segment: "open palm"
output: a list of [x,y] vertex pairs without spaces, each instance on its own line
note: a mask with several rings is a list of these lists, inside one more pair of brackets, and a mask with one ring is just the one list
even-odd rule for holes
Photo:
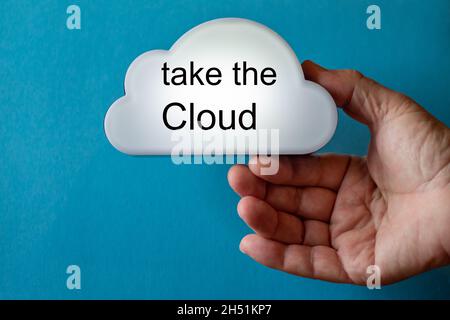
[[368,266],[375,265],[379,267],[383,284],[391,283],[433,268],[450,264],[450,130],[409,98],[385,88],[354,71],[329,71],[310,62],[304,62],[303,67],[306,78],[321,84],[330,92],[338,105],[342,106],[349,115],[369,126],[372,137],[367,158],[342,155],[298,156],[285,156],[280,158],[279,171],[274,175],[261,175],[259,162],[248,166],[236,165],[229,172],[229,184],[242,198],[238,205],[239,215],[257,234],[245,236],[241,243],[241,250],[262,264],[301,276],[339,282],[366,284]]

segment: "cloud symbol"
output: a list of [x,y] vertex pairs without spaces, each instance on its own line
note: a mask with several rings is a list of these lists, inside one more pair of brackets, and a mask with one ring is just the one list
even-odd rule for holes
[[[169,50],[155,50],[144,53],[135,59],[130,66],[125,77],[125,95],[111,105],[105,117],[105,132],[111,144],[120,151],[132,155],[169,155],[176,144],[174,134],[222,135],[225,139],[248,135],[262,129],[278,130],[279,154],[302,154],[314,152],[327,143],[334,133],[337,123],[336,106],[327,91],[315,83],[305,80],[300,63],[290,46],[277,34],[265,26],[249,20],[234,18],[211,20],[186,32]],[[223,141],[212,141],[213,147],[226,153],[247,153],[254,148],[230,151],[224,147]],[[276,77],[267,69],[264,83],[261,77],[264,68],[270,68],[276,73]],[[247,83],[243,84],[243,62],[247,65],[246,77]],[[211,84],[206,82],[206,72],[212,68],[218,69],[210,71]],[[193,153],[201,153],[202,147],[190,147]],[[198,78],[191,75],[202,68],[198,74],[203,83],[199,83]],[[165,65],[169,69],[166,73],[166,80],[162,69]],[[185,70],[187,76],[184,83],[181,75]],[[232,69],[237,62],[241,72]],[[203,128],[197,122],[199,114]],[[170,103],[179,103],[167,109]],[[234,129],[224,129],[234,124]],[[237,86],[236,73],[240,79]]]

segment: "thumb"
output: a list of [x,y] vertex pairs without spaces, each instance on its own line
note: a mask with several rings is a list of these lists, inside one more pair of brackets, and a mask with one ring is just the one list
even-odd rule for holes
[[352,70],[328,70],[318,65],[311,61],[305,61],[302,65],[306,79],[317,83],[324,87],[331,94],[334,99],[336,104],[342,108],[345,112],[355,119],[367,125],[372,128],[377,126],[386,120],[411,110],[411,108],[418,109],[422,108],[414,103],[407,97],[389,89],[362,75],[360,72]]

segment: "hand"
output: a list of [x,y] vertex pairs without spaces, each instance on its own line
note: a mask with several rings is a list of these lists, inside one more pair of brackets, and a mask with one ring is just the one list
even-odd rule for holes
[[243,238],[240,245],[242,251],[261,264],[300,276],[344,283],[367,284],[367,266],[376,265],[380,268],[382,284],[392,283],[434,268],[450,264],[450,129],[409,98],[385,88],[355,71],[344,70],[330,71],[308,61],[302,64],[306,79],[319,83],[328,90],[336,102],[349,116],[369,126],[372,138],[368,150],[367,158],[347,155],[289,156],[280,157],[279,170],[277,174],[270,176],[259,175],[260,163],[248,166],[236,165],[230,169],[228,177],[230,185],[242,198],[238,205],[238,214],[256,233]]

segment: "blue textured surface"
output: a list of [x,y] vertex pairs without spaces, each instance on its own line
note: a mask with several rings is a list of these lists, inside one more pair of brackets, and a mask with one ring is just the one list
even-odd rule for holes
[[[327,298],[450,298],[450,269],[436,270],[376,291],[349,285],[339,285],[299,278],[260,266],[238,251],[238,242],[249,231],[236,214],[237,196],[229,189],[226,179],[227,166],[174,166],[169,157],[129,157],[118,152],[108,143],[103,131],[103,118],[109,105],[123,94],[123,82],[126,69],[135,57],[148,50],[159,48],[167,49],[181,35],[195,25],[214,18],[232,16],[252,19],[273,28],[289,42],[301,60],[308,58],[332,68],[356,68],[386,85],[410,95],[446,124],[450,124],[450,1],[376,1],[382,10],[382,31],[370,31],[365,27],[366,9],[371,1],[105,1],[76,1],[82,12],[82,31],[66,30],[66,9],[70,1],[17,1],[0,2],[0,298]],[[341,113],[337,133],[323,151],[364,154],[369,137],[367,129]],[[82,291],[67,291],[65,268],[75,263],[82,268]]]

